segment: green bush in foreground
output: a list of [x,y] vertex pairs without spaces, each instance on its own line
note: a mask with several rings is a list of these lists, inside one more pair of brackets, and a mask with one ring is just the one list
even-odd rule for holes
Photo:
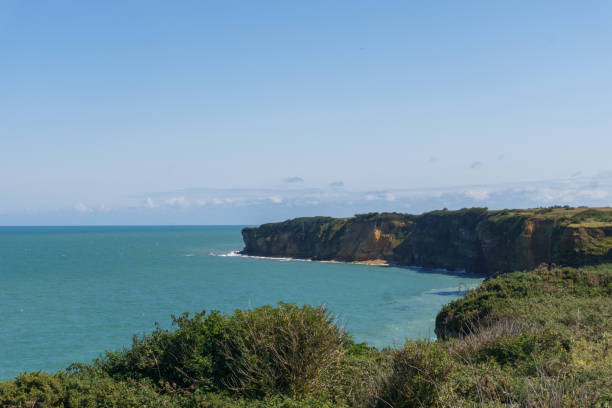
[[378,397],[380,407],[388,406],[401,407],[423,406],[428,407],[440,406],[442,402],[439,390],[446,381],[452,368],[452,362],[446,349],[441,344],[425,342],[408,342],[402,349],[394,350],[390,356],[392,368]]
[[266,306],[250,311],[237,311],[229,321],[230,333],[223,345],[223,356],[230,374],[222,381],[228,388],[255,396],[263,396],[278,393],[293,395],[306,395],[321,385],[322,375],[325,371],[340,360],[345,351],[344,344],[347,338],[343,330],[335,325],[330,314],[323,307],[315,308],[307,305],[299,308],[294,305],[280,303],[277,308]]
[[281,303],[275,308],[266,306],[247,311],[236,311],[231,317],[214,312],[207,316],[203,311],[190,318],[187,314],[173,320],[177,330],[171,331],[158,328],[150,335],[140,339],[135,338],[131,349],[109,353],[94,363],[95,368],[118,380],[139,380],[146,379],[170,391],[186,393],[195,390],[206,391],[227,389],[253,397],[261,397],[274,394],[304,395],[316,386],[323,372],[341,358],[347,338],[343,330],[335,325],[331,316],[324,308]]
[[403,348],[379,350],[352,342],[324,308],[286,304],[223,315],[217,312],[174,318],[175,330],[156,329],[149,335],[135,339],[131,348],[106,354],[89,365],[76,364],[60,374],[24,373],[13,380],[0,383],[0,407],[202,407],[207,408],[397,407],[606,407],[612,404],[612,362],[609,345],[612,340],[612,264],[579,269],[542,267],[532,271],[507,274],[488,280],[462,298],[444,307],[436,321],[436,330],[442,337],[434,342],[407,342]]
[[486,324],[485,320],[496,320],[505,315],[512,315],[511,307],[516,307],[523,310],[515,310],[529,318],[540,318],[547,320],[558,317],[557,314],[545,313],[541,315],[533,314],[532,305],[559,300],[568,304],[571,310],[577,311],[573,302],[592,298],[609,299],[612,295],[612,263],[598,267],[572,268],[562,268],[542,266],[534,270],[504,274],[496,278],[486,280],[475,290],[469,291],[465,297],[443,307],[436,319],[436,334],[443,338],[456,336],[468,333],[473,325]]
[[197,388],[207,392],[220,387],[220,383],[226,374],[222,351],[223,345],[230,333],[228,318],[215,311],[208,316],[202,311],[191,318],[186,314],[179,317],[173,317],[173,325],[177,327],[177,331],[171,331],[158,327],[150,335],[139,338],[135,336],[131,348],[123,351],[109,352],[95,362],[94,368],[118,380],[146,380],[170,390],[192,390]]
[[146,407],[172,407],[181,406],[180,401],[172,396],[163,394],[150,384],[144,382],[126,381],[117,381],[109,377],[101,375],[96,376],[76,374],[69,375],[64,373],[50,374],[36,372],[22,374],[13,381],[8,381],[0,384],[0,406],[5,407]]

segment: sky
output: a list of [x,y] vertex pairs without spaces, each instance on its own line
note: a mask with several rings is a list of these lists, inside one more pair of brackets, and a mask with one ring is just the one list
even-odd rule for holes
[[101,2],[0,0],[0,225],[171,224],[254,224],[305,215],[349,216],[357,212],[382,211],[421,212],[445,207],[451,209],[477,205],[500,208],[558,205],[612,205],[612,2],[608,1],[442,1],[438,2],[374,1],[107,1]]

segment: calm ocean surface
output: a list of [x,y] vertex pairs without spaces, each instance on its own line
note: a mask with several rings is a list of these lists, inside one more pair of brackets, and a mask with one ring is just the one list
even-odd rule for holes
[[401,345],[405,338],[433,337],[434,319],[439,307],[458,297],[458,288],[474,287],[482,279],[459,274],[448,274],[422,269],[297,261],[285,261],[221,255],[243,248],[240,227],[0,227],[0,379],[6,380],[25,370],[56,371],[75,361],[86,362],[98,356],[102,351],[131,345],[132,334],[150,332],[156,321],[169,328],[171,314],[217,309],[226,312],[282,301],[315,304],[326,304],[356,339],[380,347]]

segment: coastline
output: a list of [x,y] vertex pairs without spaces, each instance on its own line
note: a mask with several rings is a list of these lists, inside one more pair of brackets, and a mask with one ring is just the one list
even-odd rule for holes
[[301,258],[252,255],[245,254],[237,250],[222,254],[218,254],[210,253],[211,256],[228,257],[237,257],[258,259],[282,261],[315,262],[334,264],[363,265],[370,266],[403,268],[422,271],[423,270],[439,273],[467,275],[473,276],[488,277],[484,274],[474,273],[469,273],[464,269],[453,270],[442,268],[427,267],[412,265],[405,265],[390,263],[384,260],[378,259],[373,260],[355,261],[325,260],[320,260]]
[[283,261],[317,262],[324,263],[350,264],[355,265],[383,266],[387,267],[394,266],[401,267],[403,266],[391,264],[383,260],[348,261],[330,260],[318,260],[307,258],[281,257],[270,256],[252,255],[245,254],[240,251],[230,251],[229,253],[223,254],[209,254],[211,255],[223,257],[237,257],[272,260]]
[[496,273],[533,269],[543,263],[578,267],[579,266],[612,262],[612,208],[567,208],[491,210],[484,208],[466,208],[454,211],[442,210],[420,214],[386,213],[359,214],[350,218],[304,217],[242,229],[244,245],[243,254],[262,254],[283,257],[292,256],[306,259],[351,261],[371,265],[415,265],[466,271],[491,276]]

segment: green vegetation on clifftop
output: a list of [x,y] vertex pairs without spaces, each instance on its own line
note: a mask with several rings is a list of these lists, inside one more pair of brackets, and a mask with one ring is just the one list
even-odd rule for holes
[[75,364],[65,371],[54,374],[24,373],[13,380],[0,383],[0,407],[287,407],[606,407],[612,405],[612,359],[609,348],[612,337],[612,264],[605,265],[579,268],[542,266],[534,270],[508,273],[487,280],[464,297],[445,306],[436,319],[437,341],[409,341],[400,349],[375,350],[364,344],[355,344],[324,308],[283,304],[225,315],[215,312],[174,318],[176,330],[170,331],[158,328],[149,335],[135,339],[131,348],[105,354],[91,364]]

